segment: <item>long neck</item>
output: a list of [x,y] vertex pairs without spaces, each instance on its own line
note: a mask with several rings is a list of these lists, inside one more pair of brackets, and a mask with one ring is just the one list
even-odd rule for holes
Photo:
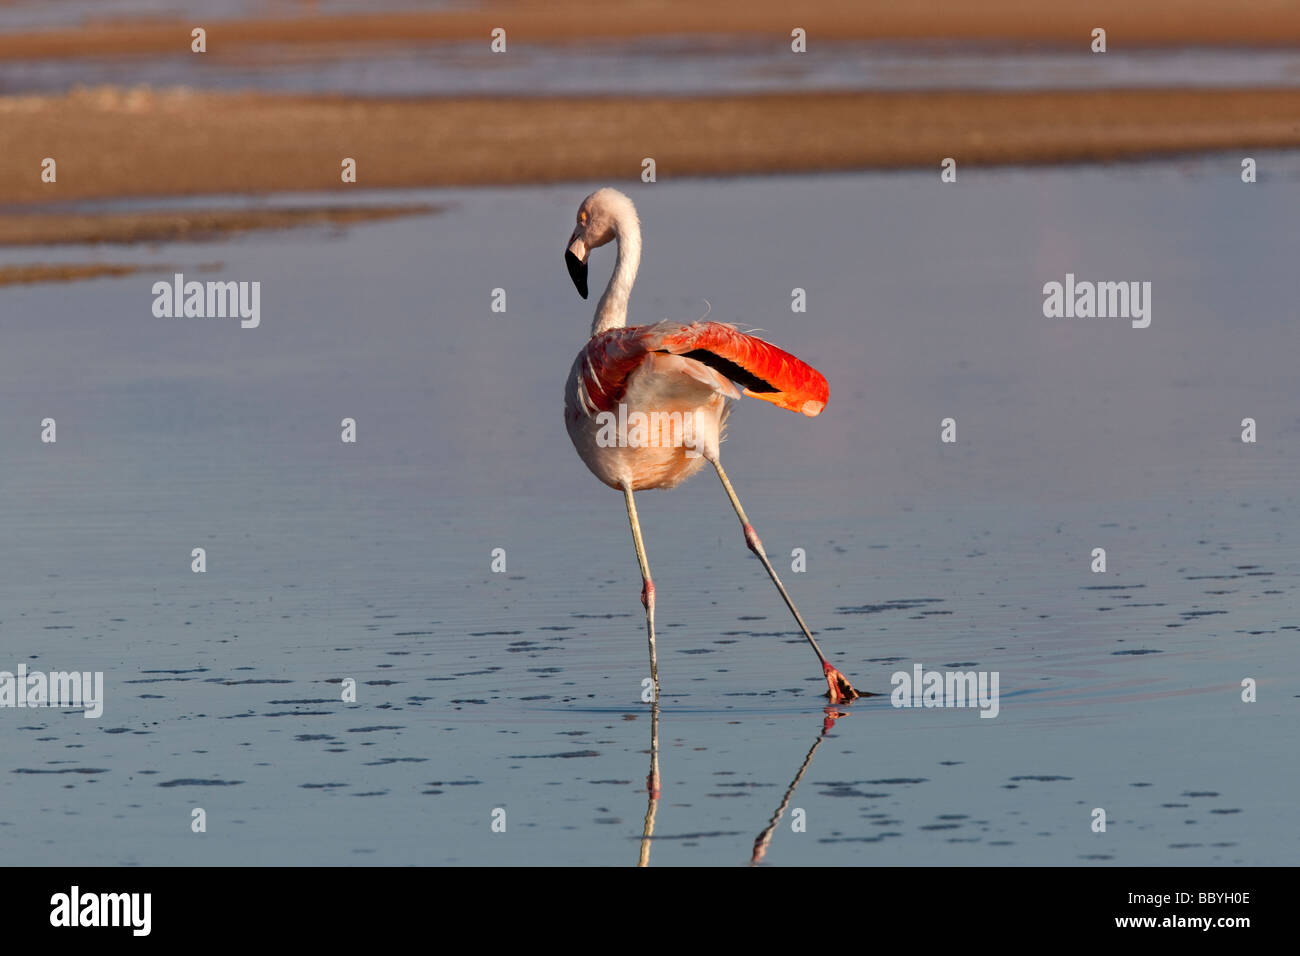
[[633,216],[620,217],[615,226],[618,253],[614,271],[597,306],[591,333],[595,335],[610,329],[624,327],[627,322],[627,308],[629,296],[637,274],[641,252],[641,235],[638,220]]

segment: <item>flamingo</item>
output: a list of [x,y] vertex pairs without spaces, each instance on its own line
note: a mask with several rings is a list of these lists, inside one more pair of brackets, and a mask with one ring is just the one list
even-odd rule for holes
[[775,571],[719,459],[719,446],[732,402],[744,394],[814,418],[824,409],[830,392],[826,379],[809,365],[765,341],[726,324],[702,321],[687,325],[667,321],[627,328],[627,304],[641,258],[641,229],[635,208],[628,196],[607,186],[589,195],[579,207],[565,255],[567,268],[581,298],[587,299],[588,258],[592,250],[613,241],[617,247],[616,266],[596,308],[589,341],[576,357],[565,385],[565,424],[579,456],[597,478],[623,494],[643,583],[642,593],[655,702],[660,695],[654,623],[655,591],[634,499],[634,492],[657,488],[673,488],[702,469],[706,460],[714,468],[742,526],[746,545],[759,558],[821,663],[832,705],[862,696],[827,659]]

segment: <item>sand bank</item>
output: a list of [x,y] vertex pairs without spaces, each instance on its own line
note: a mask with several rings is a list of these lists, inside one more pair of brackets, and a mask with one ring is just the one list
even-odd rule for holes
[[1105,27],[1112,48],[1157,45],[1294,45],[1300,42],[1300,6],[1290,0],[1141,0],[1091,0],[1086,4],[1053,3],[1042,0],[905,0],[818,0],[793,6],[784,0],[633,0],[594,8],[587,0],[549,0],[543,3],[483,2],[477,9],[225,20],[141,20],[93,22],[81,28],[0,34],[0,58],[17,59],[189,52],[191,28],[202,25],[208,32],[208,56],[234,55],[255,46],[336,46],[353,49],[362,44],[403,44],[448,41],[487,41],[493,28],[504,27],[510,44],[564,43],[588,40],[711,34],[773,37],[773,43],[788,43],[792,27],[804,27],[812,45],[823,39],[864,40],[953,40],[992,43],[1049,43],[1086,49],[1092,28]]
[[0,245],[36,245],[199,241],[214,240],[236,233],[315,226],[343,227],[354,224],[435,212],[437,208],[427,205],[377,206],[227,210],[179,209],[115,213],[64,212],[54,216],[48,213],[0,214]]
[[[107,89],[0,99],[0,204],[111,197],[349,190],[360,188],[575,182],[639,183],[644,157],[655,158],[657,178],[919,167],[937,170],[942,157],[956,157],[961,169],[984,165],[1106,161],[1196,151],[1300,146],[1300,90],[1154,90],[777,94],[699,97],[375,99]],[[341,183],[340,162],[347,156],[357,160],[357,185]],[[57,159],[57,183],[41,182],[41,161],[48,156]]]

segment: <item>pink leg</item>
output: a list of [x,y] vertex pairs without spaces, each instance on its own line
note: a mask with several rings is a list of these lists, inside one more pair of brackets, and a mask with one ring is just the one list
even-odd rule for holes
[[624,489],[626,505],[635,546],[643,580],[641,599],[646,612],[646,622],[650,661],[651,674],[654,690],[653,702],[657,703],[659,698],[659,684],[654,623],[655,587],[651,577],[631,488],[629,484],[624,484]]
[[758,534],[750,523],[728,478],[720,463],[715,458],[712,462],[742,524],[746,543],[749,548],[760,560],[794,617],[805,637],[819,658],[828,684],[828,696],[832,704],[854,699],[861,696],[844,675],[829,663],[778,576],[766,554]]

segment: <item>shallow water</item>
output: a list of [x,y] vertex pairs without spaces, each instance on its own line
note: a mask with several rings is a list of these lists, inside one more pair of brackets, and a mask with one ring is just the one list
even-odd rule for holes
[[[173,55],[84,57],[56,60],[0,60],[0,93],[62,92],[77,86],[138,85],[298,93],[339,93],[373,96],[458,95],[662,95],[877,90],[1011,90],[1137,88],[1293,87],[1300,83],[1300,51],[1281,49],[1204,48],[1186,49],[1114,49],[1104,54],[1052,46],[1029,50],[997,45],[950,42],[858,42],[811,37],[806,53],[792,54],[788,39],[704,35],[532,44],[511,41],[505,55],[491,51],[489,41],[404,44],[252,46],[227,55],[215,42],[206,56],[195,56],[183,47]],[[88,17],[78,3],[0,7],[0,32],[72,26]],[[255,9],[235,0],[204,11],[204,17],[304,14],[308,8],[293,3]],[[116,8],[116,16],[193,15],[197,12],[171,0],[135,0]],[[374,11],[370,5],[341,0],[315,8],[319,13]],[[412,4],[384,2],[382,10],[412,10]]]
[[77,85],[146,85],[307,93],[339,92],[363,95],[472,95],[488,93],[526,95],[754,93],[766,91],[979,89],[1002,90],[1263,86],[1290,87],[1300,84],[1300,52],[1223,49],[1115,51],[1102,56],[1061,50],[1028,52],[899,43],[826,42],[797,57],[786,47],[741,38],[652,38],[578,46],[512,46],[508,56],[491,53],[486,42],[352,49],[342,56],[336,49],[253,49],[235,58],[198,59],[186,51],[170,57],[0,62],[0,89],[7,93],[63,91]]
[[83,24],[117,20],[194,18],[198,20],[255,17],[286,17],[383,11],[407,11],[450,6],[446,0],[56,0],[6,0],[0,11],[0,30],[10,31],[67,28]]
[[[620,498],[589,475],[566,440],[560,414],[563,378],[591,322],[560,261],[576,205],[593,183],[553,187],[401,193],[446,211],[346,230],[307,230],[195,245],[12,251],[9,260],[140,261],[168,267],[125,279],[7,288],[0,299],[0,530],[0,668],[104,670],[108,700],[98,721],[71,711],[1,709],[0,825],[8,862],[97,864],[562,863],[633,865],[641,855],[652,715],[639,697],[646,664],[638,574]],[[765,864],[1282,864],[1296,861],[1295,765],[1299,420],[1297,412],[1294,201],[1300,154],[1260,154],[1261,183],[1241,185],[1235,155],[1156,165],[966,172],[947,187],[927,172],[635,185],[647,246],[631,309],[636,321],[709,317],[753,327],[823,370],[833,387],[828,411],[813,421],[746,399],[733,415],[723,457],[740,496],[830,658],[863,689],[887,694],[894,671],[927,668],[998,671],[1002,696],[996,720],[969,709],[894,709],[886,696],[854,702],[817,748],[765,852]],[[676,490],[638,496],[658,597],[663,695],[652,864],[744,864],[824,726],[818,669],[742,536],[716,480],[703,475]],[[262,281],[262,323],[153,318],[151,285],[176,267],[191,277]],[[1041,287],[1064,277],[1152,281],[1153,321],[1043,318]],[[339,442],[342,417],[358,419],[359,443]],[[940,444],[939,420],[956,417],[958,443]],[[603,282],[613,256],[593,254],[592,285]],[[57,444],[37,441],[44,416],[58,420]],[[339,679],[358,681],[358,703],[341,704]],[[1259,422],[1258,444],[1238,440],[1244,416]],[[191,548],[207,548],[207,573],[190,572]],[[1107,549],[1107,574],[1088,571],[1094,547]],[[794,286],[808,290],[808,313],[790,312]],[[788,572],[794,547],[807,550],[807,573]],[[207,811],[207,834],[190,832],[193,807]],[[1245,677],[1258,680],[1258,703],[1240,701]],[[493,548],[506,549],[507,572],[490,572]],[[508,291],[504,315],[489,308],[496,287]],[[1107,810],[1107,833],[1090,830],[1096,807]]]

